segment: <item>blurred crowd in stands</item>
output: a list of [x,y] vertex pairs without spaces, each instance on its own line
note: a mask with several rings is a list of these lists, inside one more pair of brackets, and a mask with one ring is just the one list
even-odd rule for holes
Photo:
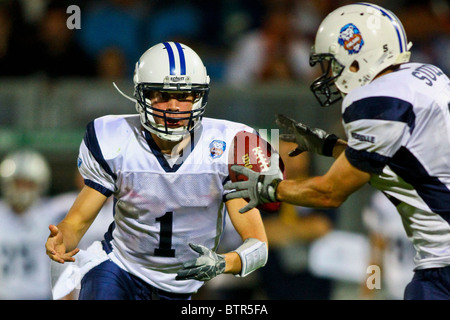
[[[200,0],[185,1],[181,0],[99,0],[95,1],[79,0],[68,1],[62,0],[0,0],[0,76],[16,76],[43,75],[49,78],[68,77],[129,78],[140,55],[153,44],[168,40],[183,42],[196,50],[203,59],[214,82],[226,82],[237,85],[271,81],[309,81],[313,75],[308,63],[309,50],[319,23],[327,13],[340,6],[355,1],[325,0],[218,0],[214,1]],[[412,60],[437,64],[448,74],[450,69],[450,12],[448,0],[412,0],[378,1],[374,2],[394,11],[404,24],[409,40],[413,42]],[[66,22],[71,13],[66,10],[71,5],[78,5],[81,13],[80,29],[67,29]]]

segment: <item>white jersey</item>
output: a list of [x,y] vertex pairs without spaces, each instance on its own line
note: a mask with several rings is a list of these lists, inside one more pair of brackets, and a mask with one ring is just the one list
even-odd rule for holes
[[413,275],[415,250],[411,242],[407,237],[400,216],[392,202],[381,192],[376,192],[372,197],[369,205],[364,208],[363,213],[363,222],[367,229],[372,233],[382,236],[385,241],[385,247],[383,248],[382,263],[382,274],[385,287],[390,298],[395,299],[403,299],[405,286],[411,281]]
[[184,148],[181,157],[168,158],[159,149],[149,133],[143,130],[138,115],[103,116],[90,123],[80,149],[78,165],[86,184],[108,196],[113,195],[116,203],[114,209],[114,222],[106,238],[111,250],[109,254],[112,260],[122,268],[157,288],[176,293],[187,293],[196,292],[204,282],[193,280],[175,281],[175,275],[184,262],[197,258],[198,254],[189,247],[189,243],[200,244],[212,249],[217,248],[223,228],[225,211],[223,200],[223,186],[229,178],[227,161],[229,147],[235,134],[242,130],[254,132],[251,128],[242,124],[227,121],[204,118],[201,127],[192,136],[190,143]]
[[49,232],[48,228],[49,224],[58,224],[64,215],[64,212],[56,212],[48,199],[43,199],[38,201],[26,211],[20,214],[15,213],[4,201],[0,201],[0,300],[32,300],[36,299],[41,300],[51,299],[50,274],[50,260],[46,254],[45,249],[45,245]]
[[371,83],[354,90],[345,97],[342,108],[344,127],[348,138],[347,159],[357,168],[372,173],[371,185],[387,194],[395,201],[407,234],[412,241],[416,250],[415,262],[417,269],[450,266],[450,114],[449,110],[450,96],[450,79],[438,68],[432,65],[409,63],[401,66],[400,69],[376,79]]

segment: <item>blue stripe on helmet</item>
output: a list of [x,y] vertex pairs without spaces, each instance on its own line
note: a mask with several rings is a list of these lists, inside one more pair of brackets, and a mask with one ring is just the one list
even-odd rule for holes
[[[403,52],[403,43],[402,38],[400,34],[399,26],[402,25],[399,23],[399,19],[392,13],[391,14],[395,17],[390,16],[388,12],[377,6],[372,5],[368,3],[359,3],[357,4],[368,6],[379,10],[380,11],[391,20],[392,23],[394,27],[395,27],[399,42],[400,48],[400,52]],[[402,32],[402,33],[405,39],[406,39],[406,36],[403,29]],[[406,42],[405,44],[405,51],[406,49]]]
[[[397,32],[399,34],[398,28],[399,29],[402,31],[403,39],[405,47],[405,52],[407,49],[407,39],[405,31],[402,24],[400,20],[393,12],[389,11],[387,11],[391,14],[396,25],[398,27]],[[399,36],[400,38],[400,35]]]
[[163,43],[167,51],[169,59],[169,65],[170,75],[175,75],[176,73],[175,60],[173,51],[169,43],[167,42],[165,42]]
[[181,43],[176,42],[174,43],[178,50],[179,55],[180,59],[180,75],[186,75],[186,62],[185,55],[183,49],[180,44]]

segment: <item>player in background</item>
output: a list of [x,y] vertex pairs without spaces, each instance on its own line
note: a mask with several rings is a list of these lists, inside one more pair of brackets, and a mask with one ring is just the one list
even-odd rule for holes
[[234,171],[250,176],[248,181],[228,184],[225,188],[236,191],[227,195],[227,199],[238,197],[250,197],[250,203],[239,211],[243,212],[260,203],[279,201],[310,207],[339,207],[349,196],[368,183],[385,193],[395,205],[400,214],[408,237],[415,247],[415,275],[406,288],[404,299],[450,299],[450,160],[450,80],[437,66],[417,63],[408,63],[410,56],[410,46],[401,23],[391,11],[369,3],[359,3],[341,7],[330,13],[323,21],[319,27],[310,59],[312,65],[320,64],[323,73],[310,87],[322,106],[328,106],[344,97],[342,105],[343,123],[348,143],[318,128],[311,128],[279,114],[278,123],[292,133],[286,138],[297,143],[298,147],[292,151],[291,156],[307,151],[337,158],[326,174],[302,180],[281,180],[277,169],[278,155],[273,156],[271,169],[264,174],[253,172],[244,167],[234,166]]
[[[237,211],[246,203],[244,199],[235,199],[224,202],[224,185],[229,178],[227,158],[230,144],[238,131],[255,132],[252,128],[243,124],[203,117],[209,94],[209,77],[199,56],[188,46],[174,42],[163,42],[148,49],[137,62],[134,77],[134,98],[129,97],[136,105],[138,114],[107,116],[96,119],[89,124],[80,148],[78,163],[85,185],[64,220],[56,226],[49,226],[50,235],[46,244],[46,252],[52,260],[61,263],[73,262],[77,259],[78,243],[109,197],[114,196],[114,219],[98,253],[100,263],[88,271],[81,281],[80,299],[189,299],[207,281],[222,273],[245,276],[265,264],[267,257],[267,240],[259,211],[255,208],[245,216]],[[220,254],[215,251],[219,243],[226,211],[244,243],[231,252]]]
[[56,223],[62,218],[59,211],[55,211],[49,198],[45,196],[51,180],[51,171],[46,159],[40,154],[30,149],[20,149],[7,154],[0,164],[0,173],[2,197],[0,204],[0,299],[12,300],[42,300],[51,299],[50,276],[50,266],[49,261],[42,249],[48,236],[47,227],[49,223]]
[[[371,248],[369,265],[375,265],[381,267],[381,275],[382,281],[381,288],[383,291],[385,299],[394,300],[399,300],[403,299],[405,287],[411,280],[413,276],[414,262],[414,248],[410,240],[408,239],[399,214],[392,202],[381,192],[377,191],[371,197],[369,202],[362,210],[363,223],[367,230]],[[378,298],[377,293],[378,290],[369,289],[365,281],[362,283],[361,294],[364,299]]]

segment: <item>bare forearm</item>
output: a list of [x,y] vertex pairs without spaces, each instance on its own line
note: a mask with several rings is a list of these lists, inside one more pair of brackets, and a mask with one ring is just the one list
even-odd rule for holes
[[277,199],[283,202],[286,202],[294,205],[317,208],[334,208],[339,206],[342,202],[333,191],[333,187],[324,183],[321,183],[322,177],[313,177],[305,180],[285,180],[280,183],[277,190]]
[[371,174],[367,172],[359,170],[351,165],[342,151],[336,160],[325,175],[310,178],[303,180],[285,180],[280,182],[277,189],[277,198],[279,201],[286,202],[296,205],[308,207],[323,208],[337,208],[352,194],[368,182],[370,182]]
[[67,251],[70,251],[76,248],[81,239],[85,232],[84,228],[80,228],[78,227],[74,224],[70,223],[70,221],[63,220],[62,222],[57,225],[58,229],[62,232],[63,236],[63,241]]
[[75,249],[81,239],[95,219],[98,213],[104,204],[107,198],[97,191],[87,186],[85,186],[81,191],[67,215],[58,226],[58,229],[63,233],[65,246],[68,251]]
[[224,253],[226,263],[225,272],[226,273],[236,274],[240,273],[242,267],[241,260],[239,256],[236,252],[230,252],[225,254]]

